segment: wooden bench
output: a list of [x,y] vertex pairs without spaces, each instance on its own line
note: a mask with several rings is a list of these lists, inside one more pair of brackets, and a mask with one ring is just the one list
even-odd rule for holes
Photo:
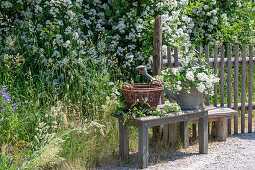
[[[187,111],[183,112],[171,113],[167,115],[162,117],[158,116],[153,116],[137,118],[130,122],[124,124],[124,120],[122,116],[118,116],[114,115],[113,116],[119,118],[119,145],[120,155],[122,160],[127,160],[129,155],[129,138],[128,125],[134,126],[138,128],[138,164],[139,168],[143,168],[147,167],[148,161],[148,145],[149,141],[148,136],[150,127],[159,126],[165,124],[181,122],[182,128],[186,130],[188,127],[188,121],[196,119],[198,120],[199,126],[198,130],[199,132],[199,153],[208,153],[208,110],[197,110],[195,111]],[[187,142],[184,135],[181,140],[185,146]]]
[[[213,136],[214,136],[219,139],[225,141],[228,135],[228,119],[231,119],[232,116],[236,116],[237,115],[237,111],[229,108],[223,107],[205,106],[205,111],[208,111],[208,122],[214,122],[212,127],[211,134]],[[184,148],[188,147],[189,145],[189,124],[192,124],[193,134],[193,138],[196,138],[197,129],[196,128],[196,123],[200,122],[199,121],[199,119],[190,119],[192,120],[182,122],[179,131],[180,131],[180,135],[183,143]],[[175,144],[178,139],[178,135],[179,135],[178,131],[178,127],[177,123],[170,123],[172,124],[167,124],[163,125],[163,139],[170,142],[171,144]],[[160,105],[157,107],[161,107]]]
[[[230,108],[223,107],[205,106],[205,110],[208,110],[208,122],[214,122],[214,125],[213,123],[211,134],[217,138],[222,140],[225,141],[228,135],[228,119],[231,119],[232,116],[237,116],[237,111]],[[196,129],[194,125],[196,125],[197,122],[198,124],[198,119],[194,119],[189,122],[190,124],[194,124],[193,127],[193,135],[195,138],[196,134]]]

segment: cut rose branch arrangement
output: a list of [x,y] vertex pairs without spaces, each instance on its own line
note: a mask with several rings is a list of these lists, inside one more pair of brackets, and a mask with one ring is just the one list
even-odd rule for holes
[[156,79],[158,79],[163,82],[164,82],[164,86],[172,91],[174,93],[179,95],[180,91],[184,90],[188,93],[192,93],[192,90],[195,89],[197,90],[204,95],[209,94],[209,95],[213,94],[213,91],[214,83],[216,83],[220,80],[213,73],[212,69],[206,67],[205,63],[198,62],[198,59],[194,58],[195,59],[190,60],[187,62],[183,62],[181,66],[180,67],[172,68],[167,68],[162,71],[161,74],[156,77]]

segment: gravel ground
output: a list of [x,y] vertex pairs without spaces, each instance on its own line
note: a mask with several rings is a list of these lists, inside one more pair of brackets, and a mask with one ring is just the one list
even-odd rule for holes
[[230,170],[235,169],[246,170],[255,169],[255,133],[243,134],[227,138],[226,142],[216,142],[209,144],[208,154],[198,154],[198,145],[174,154],[172,158],[168,160],[166,160],[162,163],[153,165],[148,167],[147,169],[206,169],[228,169]]
[[[197,144],[193,145],[188,148],[173,152],[169,152],[164,155],[162,160],[162,151],[161,154],[161,158],[155,159],[155,155],[151,148],[149,151],[150,156],[149,161],[149,165],[146,169],[159,169],[157,170],[166,169],[181,170],[186,169],[190,170],[195,169],[209,169],[230,170],[234,169],[247,170],[255,169],[255,133],[244,133],[246,134],[234,135],[228,137],[226,141],[214,141],[209,143],[208,148],[208,154],[199,154],[198,149],[199,145]],[[137,153],[132,154],[133,160],[127,164],[120,165],[102,168],[105,169],[137,169]]]

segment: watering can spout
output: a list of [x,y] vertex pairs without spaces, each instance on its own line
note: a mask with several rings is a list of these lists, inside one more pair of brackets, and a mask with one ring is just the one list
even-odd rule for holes
[[143,75],[149,79],[152,80],[154,79],[152,76],[147,73],[147,71],[146,66],[140,65],[141,66],[137,66],[136,69]]
[[[147,71],[146,66],[140,65],[141,66],[137,66],[136,69],[137,70],[143,75],[149,79],[152,80],[154,79],[152,76],[147,73]],[[177,101],[177,96],[176,95],[172,93],[173,92],[168,89],[165,89],[165,91],[169,98],[169,95],[172,99]]]

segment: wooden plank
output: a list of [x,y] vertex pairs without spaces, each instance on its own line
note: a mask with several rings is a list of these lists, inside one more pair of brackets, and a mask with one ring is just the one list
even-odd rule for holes
[[[172,67],[171,60],[171,55],[172,57],[171,52],[171,47],[167,47],[167,56],[168,64],[168,68],[171,68]],[[169,96],[168,95],[168,99],[171,104],[173,101],[171,97]]]
[[[214,122],[219,120],[219,117],[210,117],[212,118],[208,117],[208,122]],[[189,123],[195,125],[197,124],[195,123],[199,123],[199,119],[192,119],[194,120],[190,120]],[[208,129],[209,129],[209,128],[208,127]]]
[[248,105],[249,103],[248,108],[248,132],[251,133],[252,133],[252,109],[253,87],[253,62],[252,64],[253,58],[253,45],[250,45],[249,50],[249,56],[250,60],[249,65],[249,98]]
[[163,140],[168,141],[169,137],[168,135],[169,133],[169,126],[170,125],[166,124],[164,125],[163,126]]
[[183,121],[181,122],[180,123],[180,134],[182,143],[184,148],[187,148],[189,145],[189,138],[188,131],[189,125],[188,121]]
[[219,121],[215,122],[216,128],[216,138],[218,138],[224,141],[226,141],[228,134],[228,129],[227,125],[228,127],[228,122],[227,117],[221,117],[220,116]]
[[[197,47],[198,55],[197,53],[197,58],[200,59],[201,59],[202,50],[201,46],[199,46]],[[198,62],[200,65],[201,61],[199,60]]]
[[[241,98],[241,133],[244,133],[245,131],[245,92],[246,84],[245,86],[246,80],[246,62],[242,62],[242,83]],[[242,46],[242,57],[244,61],[246,58],[246,46]]]
[[[214,65],[214,74],[217,75],[218,73],[217,66],[218,68],[218,63],[215,61],[217,61],[218,53],[218,48],[216,45],[214,48],[214,62],[215,60]],[[217,83],[215,83],[214,86],[214,106],[217,106],[217,97],[218,99],[217,92]]]
[[149,131],[147,130],[149,130],[147,125],[145,124],[147,123],[141,123],[139,127],[138,128],[138,134],[139,132],[138,139],[138,151],[139,149],[138,156],[138,162],[139,168],[146,168],[148,163],[148,150],[149,142],[148,135]]
[[[238,62],[239,54],[239,47],[237,44],[235,47],[235,56],[234,71],[234,110],[238,110],[238,82],[239,66]],[[238,115],[237,115],[235,116],[234,117],[234,134],[238,134]]]
[[195,140],[196,139],[197,133],[197,127],[196,123],[194,123],[188,122],[192,124],[192,136]]
[[172,54],[171,53],[171,47],[167,47],[167,60],[168,66],[166,67],[171,68],[172,67],[171,58]]
[[155,19],[154,26],[154,31],[153,48],[153,55],[152,72],[153,76],[160,74],[160,73],[162,69],[162,63],[161,65],[162,59],[162,27],[161,16],[157,16]]
[[[209,66],[214,66],[215,60],[214,62],[214,58],[209,58]],[[167,67],[167,60],[165,60],[167,59],[163,60],[163,67]],[[224,58],[224,66],[227,66],[228,59],[226,58]],[[242,63],[242,58],[239,58],[238,61],[238,65],[241,65]],[[233,57],[231,60],[232,65],[236,64],[235,63],[235,59]],[[218,58],[216,62],[219,64],[220,62],[221,64],[221,58]],[[249,57],[246,57],[246,63],[249,63]],[[176,67],[174,63],[174,61],[171,61],[172,66],[175,67]],[[253,64],[255,61],[255,57],[253,57]]]
[[[232,46],[228,45],[227,52],[228,64],[227,79],[227,105],[230,109],[231,105],[231,74],[232,66],[231,62],[232,50]],[[232,118],[228,119],[228,134],[231,134],[231,119]]]
[[184,46],[182,47],[183,53],[183,58],[186,59],[186,53],[185,55],[186,51],[186,47]]
[[179,66],[178,57],[178,48],[176,47],[174,47],[174,59],[175,67],[178,67]]
[[[241,110],[241,105],[243,104],[239,103],[237,105],[237,110]],[[247,103],[246,102],[244,106],[246,111],[247,109],[248,111],[248,108],[249,104]],[[252,102],[252,108],[254,111],[255,107],[255,102]],[[234,103],[233,105],[232,103],[230,108],[234,109]],[[224,104],[224,107],[227,107],[227,104]],[[222,107],[219,105],[217,105],[217,107]]]
[[128,160],[129,154],[129,134],[128,127],[126,123],[124,124],[123,125],[124,121],[123,117],[120,117],[119,120],[119,148],[121,160],[124,161]]
[[[161,16],[157,16],[155,19],[154,24],[154,31],[153,48],[153,54],[152,71],[152,75],[154,76],[160,74],[160,73],[162,69],[163,62],[162,51],[162,23]],[[158,138],[160,135],[160,126],[156,126],[158,127],[153,127],[153,138]],[[163,102],[163,98],[161,97],[159,101],[159,104],[162,104]]]
[[221,98],[221,106],[224,106],[224,87],[225,89],[224,84],[224,73],[225,75],[224,66],[224,55],[225,49],[224,45],[222,45],[221,50],[221,69],[220,80],[220,84]]
[[135,118],[133,122],[134,122],[134,124],[147,123],[147,126],[150,127],[157,126],[165,124],[175,123],[177,122],[186,121],[203,117],[205,113],[203,112],[205,111],[193,111],[188,114],[183,114],[181,113],[180,115],[172,116],[168,117],[168,116],[163,117],[157,116],[151,116],[147,117]]
[[[210,69],[209,68],[209,45],[207,45],[205,46],[205,50],[206,64],[206,68]],[[209,94],[205,95],[205,105],[208,106],[209,106]]]
[[168,134],[169,138],[169,142],[173,145],[175,145],[175,144],[178,139],[178,124],[176,123],[173,123],[169,124],[169,128],[168,126],[169,132],[169,136]]
[[199,130],[198,128],[199,132],[199,153],[208,153],[208,117],[206,116],[207,117],[200,118],[199,121]]

